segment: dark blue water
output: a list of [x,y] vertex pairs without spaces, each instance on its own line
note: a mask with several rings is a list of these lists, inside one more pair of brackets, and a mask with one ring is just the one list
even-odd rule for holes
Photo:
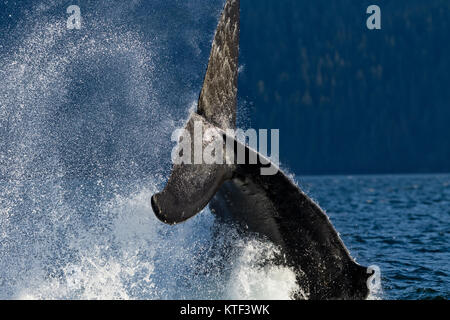
[[309,193],[325,209],[353,256],[363,265],[377,265],[381,267],[384,299],[449,299],[450,292],[450,175],[403,175],[401,176],[363,176],[311,177],[300,179],[302,185]]

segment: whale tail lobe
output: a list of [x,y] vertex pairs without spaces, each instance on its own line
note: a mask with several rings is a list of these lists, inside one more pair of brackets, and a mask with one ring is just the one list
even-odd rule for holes
[[[207,127],[215,126],[221,129],[232,129],[236,127],[236,114],[240,21],[240,0],[227,0],[215,34],[207,69],[202,89],[199,97],[197,114],[193,114],[185,128],[192,138],[194,134],[194,121],[200,121]],[[152,206],[157,217],[165,223],[174,224],[182,222],[192,217],[206,206],[225,180],[230,176],[230,167],[222,165],[180,164],[182,165],[174,165],[172,173],[167,185],[163,192],[152,197]]]

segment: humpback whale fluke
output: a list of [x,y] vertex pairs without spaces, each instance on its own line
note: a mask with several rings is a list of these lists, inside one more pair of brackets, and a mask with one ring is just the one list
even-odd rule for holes
[[200,94],[197,112],[210,122],[223,129],[234,128],[236,124],[236,111],[238,72],[239,39],[240,21],[240,10],[239,0],[227,1],[215,35],[203,87]]
[[[165,223],[173,225],[184,221],[194,216],[209,204],[213,212],[220,216],[229,218],[266,237],[279,247],[286,258],[284,263],[296,271],[298,284],[307,294],[310,299],[365,299],[369,292],[366,283],[369,276],[367,269],[357,264],[352,258],[324,211],[281,171],[271,176],[260,175],[260,169],[268,164],[257,154],[257,164],[213,164],[186,164],[174,165],[172,173],[164,190],[160,193],[153,196],[151,202],[155,215]],[[197,112],[192,115],[185,128],[192,135],[194,131],[194,123],[201,122],[205,130],[213,128],[220,134],[225,135],[224,130],[235,127],[239,44],[239,0],[227,0],[215,35],[204,83],[199,99]],[[248,159],[258,153],[234,139],[235,151],[238,146],[245,149],[245,157]]]

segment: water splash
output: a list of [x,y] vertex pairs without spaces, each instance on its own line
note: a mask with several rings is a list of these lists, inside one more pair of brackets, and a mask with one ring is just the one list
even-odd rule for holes
[[[112,19],[127,14],[139,5],[139,1],[107,9],[107,1],[99,1],[93,11],[109,10],[105,18],[83,11],[83,29],[75,32],[66,29],[64,20],[51,13],[62,4],[42,1],[25,14],[18,28],[12,32],[18,37],[7,52],[0,55],[0,201],[0,298],[9,299],[155,299],[288,298],[294,286],[292,271],[269,265],[263,268],[258,262],[276,250],[271,245],[253,237],[243,238],[232,226],[220,224],[208,210],[186,223],[175,228],[163,225],[155,218],[150,205],[150,196],[158,190],[164,182],[169,164],[161,161],[171,149],[170,135],[184,117],[196,89],[173,87],[178,75],[165,72],[165,66],[155,63],[164,59],[164,47],[154,38],[145,36],[138,30],[115,24]],[[166,98],[160,88],[166,85],[186,98],[182,110],[166,107]],[[201,53],[198,36],[185,39],[197,54]]]

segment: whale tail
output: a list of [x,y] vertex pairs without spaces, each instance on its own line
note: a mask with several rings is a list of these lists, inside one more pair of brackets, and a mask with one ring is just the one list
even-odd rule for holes
[[[294,269],[301,270],[297,274],[297,282],[308,289],[310,299],[365,299],[369,293],[366,284],[369,275],[367,269],[355,263],[325,213],[281,171],[271,176],[261,175],[261,168],[271,166],[255,151],[233,139],[234,154],[231,164],[174,164],[172,173],[164,190],[152,197],[151,204],[156,216],[165,223],[173,225],[183,222],[197,214],[210,203],[212,211],[221,212],[231,217],[234,221],[241,222],[252,231],[263,235],[282,248]],[[211,129],[220,137],[226,137],[226,129],[233,129],[236,125],[236,108],[239,44],[239,0],[227,0],[215,35],[207,70],[199,99],[197,113],[193,113],[184,129],[195,139],[195,123],[200,123],[204,131]],[[245,149],[245,164],[236,164],[236,151],[240,148]],[[249,158],[257,159],[257,164],[249,164]],[[219,147],[227,153],[227,145],[223,144]],[[191,150],[195,150],[195,141],[191,141]],[[202,140],[202,148],[207,143]]]

